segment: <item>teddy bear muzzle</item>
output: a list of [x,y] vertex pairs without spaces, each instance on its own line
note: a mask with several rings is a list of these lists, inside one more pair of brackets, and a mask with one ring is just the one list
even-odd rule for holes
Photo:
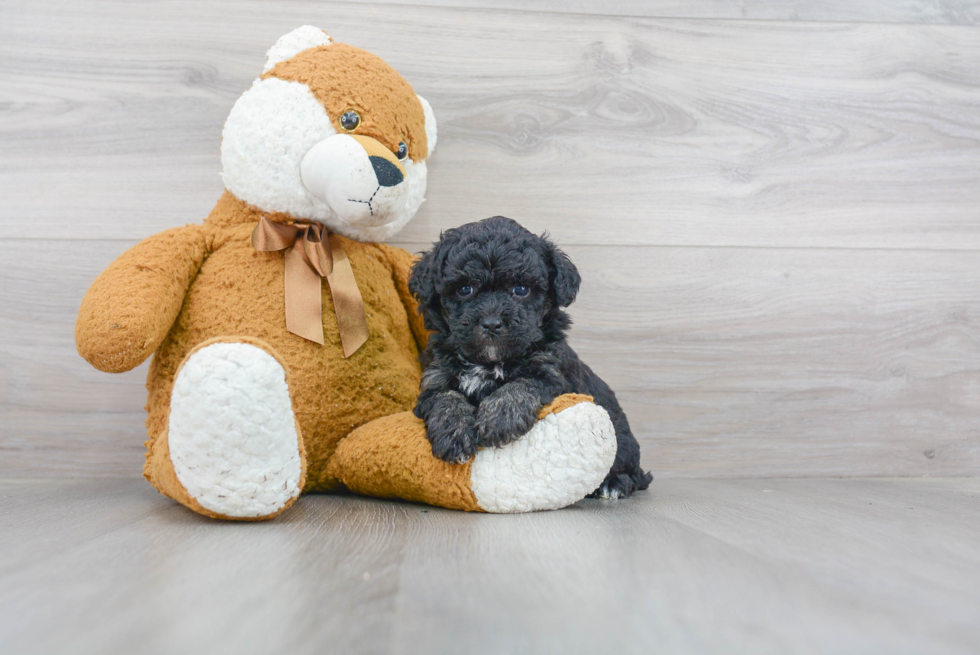
[[393,153],[374,138],[361,135],[337,134],[321,140],[308,151],[301,163],[301,178],[304,186],[314,196],[326,204],[339,219],[353,226],[382,226],[395,220],[406,201],[405,168]]

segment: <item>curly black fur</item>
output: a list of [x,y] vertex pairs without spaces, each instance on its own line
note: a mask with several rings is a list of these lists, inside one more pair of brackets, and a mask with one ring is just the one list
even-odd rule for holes
[[433,332],[423,359],[427,364],[414,414],[425,420],[434,455],[447,461],[468,461],[480,447],[502,446],[525,434],[535,423],[538,410],[562,393],[590,394],[610,414],[617,436],[617,455],[608,476],[593,496],[617,498],[648,487],[653,477],[640,469],[639,447],[613,391],[568,346],[565,335],[572,321],[562,309],[574,301],[582,279],[571,260],[544,236],[535,236],[511,219],[498,216],[445,231],[439,242],[416,263],[410,279],[410,289],[419,302],[427,328]]

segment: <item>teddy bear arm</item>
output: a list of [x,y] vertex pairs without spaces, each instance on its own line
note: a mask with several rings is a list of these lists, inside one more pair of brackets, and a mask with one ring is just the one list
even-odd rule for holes
[[169,331],[180,310],[187,290],[207,255],[207,238],[201,226],[186,226],[165,231],[141,241],[117,258],[92,284],[81,303],[75,331],[76,344],[79,354],[95,367],[106,372],[124,372],[136,367],[157,349]]
[[429,337],[429,332],[425,327],[423,318],[419,310],[417,302],[409,290],[409,279],[412,267],[418,258],[405,250],[383,244],[378,244],[386,256],[392,268],[392,277],[402,303],[405,308],[413,335],[420,352],[424,351]]

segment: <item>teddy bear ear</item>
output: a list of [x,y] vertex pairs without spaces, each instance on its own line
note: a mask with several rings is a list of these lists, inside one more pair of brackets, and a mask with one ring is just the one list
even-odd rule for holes
[[323,30],[309,25],[305,25],[292,31],[278,39],[274,46],[266,52],[267,57],[263,73],[270,70],[277,64],[288,59],[305,50],[322,45],[328,45],[332,43],[331,37]]
[[427,158],[431,155],[435,147],[437,139],[437,133],[436,120],[431,105],[426,99],[421,96],[417,96],[422,106],[425,120],[425,130],[427,142]]

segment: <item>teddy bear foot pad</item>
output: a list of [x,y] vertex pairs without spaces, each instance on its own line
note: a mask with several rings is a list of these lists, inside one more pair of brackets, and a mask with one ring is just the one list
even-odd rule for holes
[[471,486],[474,496],[483,511],[495,513],[513,513],[562,508],[580,500],[599,486],[612,466],[616,453],[615,430],[605,410],[591,402],[577,402],[574,396],[565,396],[570,400],[568,409],[557,407],[538,421],[529,432],[519,440],[502,447],[483,449],[477,453],[472,463]]
[[169,422],[169,451],[174,473],[188,494],[207,511],[228,518],[255,519],[274,515],[292,503],[301,493],[304,472],[301,443],[292,407],[284,368],[275,357],[256,345],[236,342],[215,342],[203,346],[191,353],[180,368],[174,383]]

